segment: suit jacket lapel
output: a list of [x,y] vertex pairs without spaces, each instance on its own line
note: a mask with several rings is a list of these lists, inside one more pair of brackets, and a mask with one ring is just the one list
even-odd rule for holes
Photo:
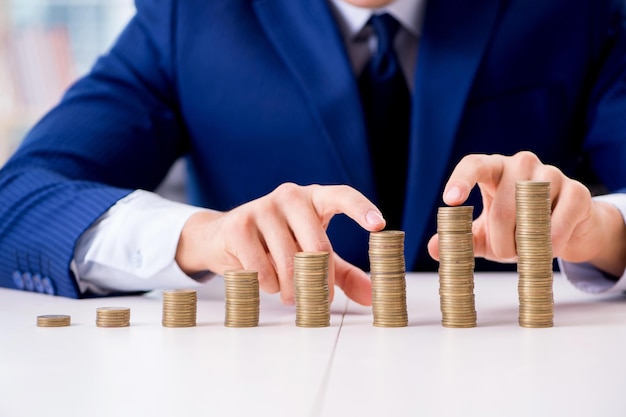
[[310,103],[312,111],[326,134],[325,140],[330,141],[330,148],[336,150],[335,156],[346,171],[346,182],[352,184],[362,190],[370,198],[373,194],[373,184],[371,172],[368,146],[358,89],[341,37],[331,12],[326,2],[321,0],[253,0],[253,7],[264,30],[280,56],[297,80]]
[[500,0],[465,1],[445,0],[430,0],[427,6],[420,46],[415,78],[415,89],[413,101],[412,130],[410,153],[410,166],[404,222],[406,237],[407,266],[412,267],[428,236],[424,236],[434,206],[441,204],[441,186],[458,126],[471,85],[487,44],[498,13]]

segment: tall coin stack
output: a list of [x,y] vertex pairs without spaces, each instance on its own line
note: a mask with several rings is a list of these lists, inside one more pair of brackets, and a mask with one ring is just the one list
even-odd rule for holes
[[162,322],[162,327],[192,327],[196,326],[197,301],[197,294],[196,290],[190,289],[175,289],[163,291]]
[[406,300],[406,277],[404,247],[405,232],[401,231],[389,230],[390,231],[372,232],[369,236],[369,250],[370,272],[372,287],[372,297],[373,325],[377,327],[404,327],[408,325],[408,316]]
[[475,308],[474,285],[474,271],[475,263],[473,245],[472,223],[473,217],[473,206],[458,206],[456,207],[439,207],[437,217],[437,228],[439,243],[439,267],[438,271],[440,284],[439,293],[443,327],[458,328],[477,327],[477,316]]
[[516,231],[515,235],[518,259],[518,265],[519,325],[523,327],[540,328],[553,327],[553,259],[550,235],[551,231],[551,215],[550,182],[520,181],[516,183]]
[[260,303],[258,274],[256,271],[240,270],[233,270],[224,272],[225,294],[225,320],[224,325],[227,327],[253,327],[258,326],[259,321]]
[[130,325],[130,308],[124,307],[100,307],[96,309],[96,325],[99,327],[126,327]]
[[295,254],[294,263],[294,273],[296,316],[296,325],[299,327],[326,327],[330,326],[330,308],[328,278],[328,252],[299,252]]

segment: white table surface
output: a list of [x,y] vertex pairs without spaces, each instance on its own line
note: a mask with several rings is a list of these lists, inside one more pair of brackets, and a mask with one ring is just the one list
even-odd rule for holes
[[[408,327],[391,329],[372,327],[371,310],[348,301],[339,290],[333,303],[330,327],[312,329],[295,327],[295,308],[281,305],[278,296],[262,294],[260,327],[240,329],[224,327],[223,280],[214,278],[199,293],[197,328],[165,328],[161,326],[161,300],[158,292],[142,296],[78,300],[0,289],[0,417],[41,416],[273,416],[626,416],[626,297],[622,295],[589,295],[576,290],[560,275],[555,276],[555,328],[529,329],[518,326],[517,274],[475,274],[475,287],[478,327],[467,329],[450,329],[441,327],[437,274],[410,274],[407,278]],[[95,309],[101,306],[126,306],[131,308],[131,326],[126,328],[96,328]],[[73,325],[65,328],[38,328],[35,323],[39,314],[70,314]]]

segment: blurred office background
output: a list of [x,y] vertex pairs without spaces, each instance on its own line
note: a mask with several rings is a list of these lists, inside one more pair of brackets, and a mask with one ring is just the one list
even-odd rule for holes
[[74,80],[87,72],[99,55],[107,51],[134,12],[133,0],[0,0],[0,166],[4,163],[32,125],[60,99],[64,91]]

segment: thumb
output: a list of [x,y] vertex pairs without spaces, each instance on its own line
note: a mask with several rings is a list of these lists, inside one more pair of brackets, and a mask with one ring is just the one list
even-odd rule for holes
[[427,246],[428,252],[431,257],[436,261],[440,260],[439,259],[439,243],[438,234],[434,234],[430,239]]

